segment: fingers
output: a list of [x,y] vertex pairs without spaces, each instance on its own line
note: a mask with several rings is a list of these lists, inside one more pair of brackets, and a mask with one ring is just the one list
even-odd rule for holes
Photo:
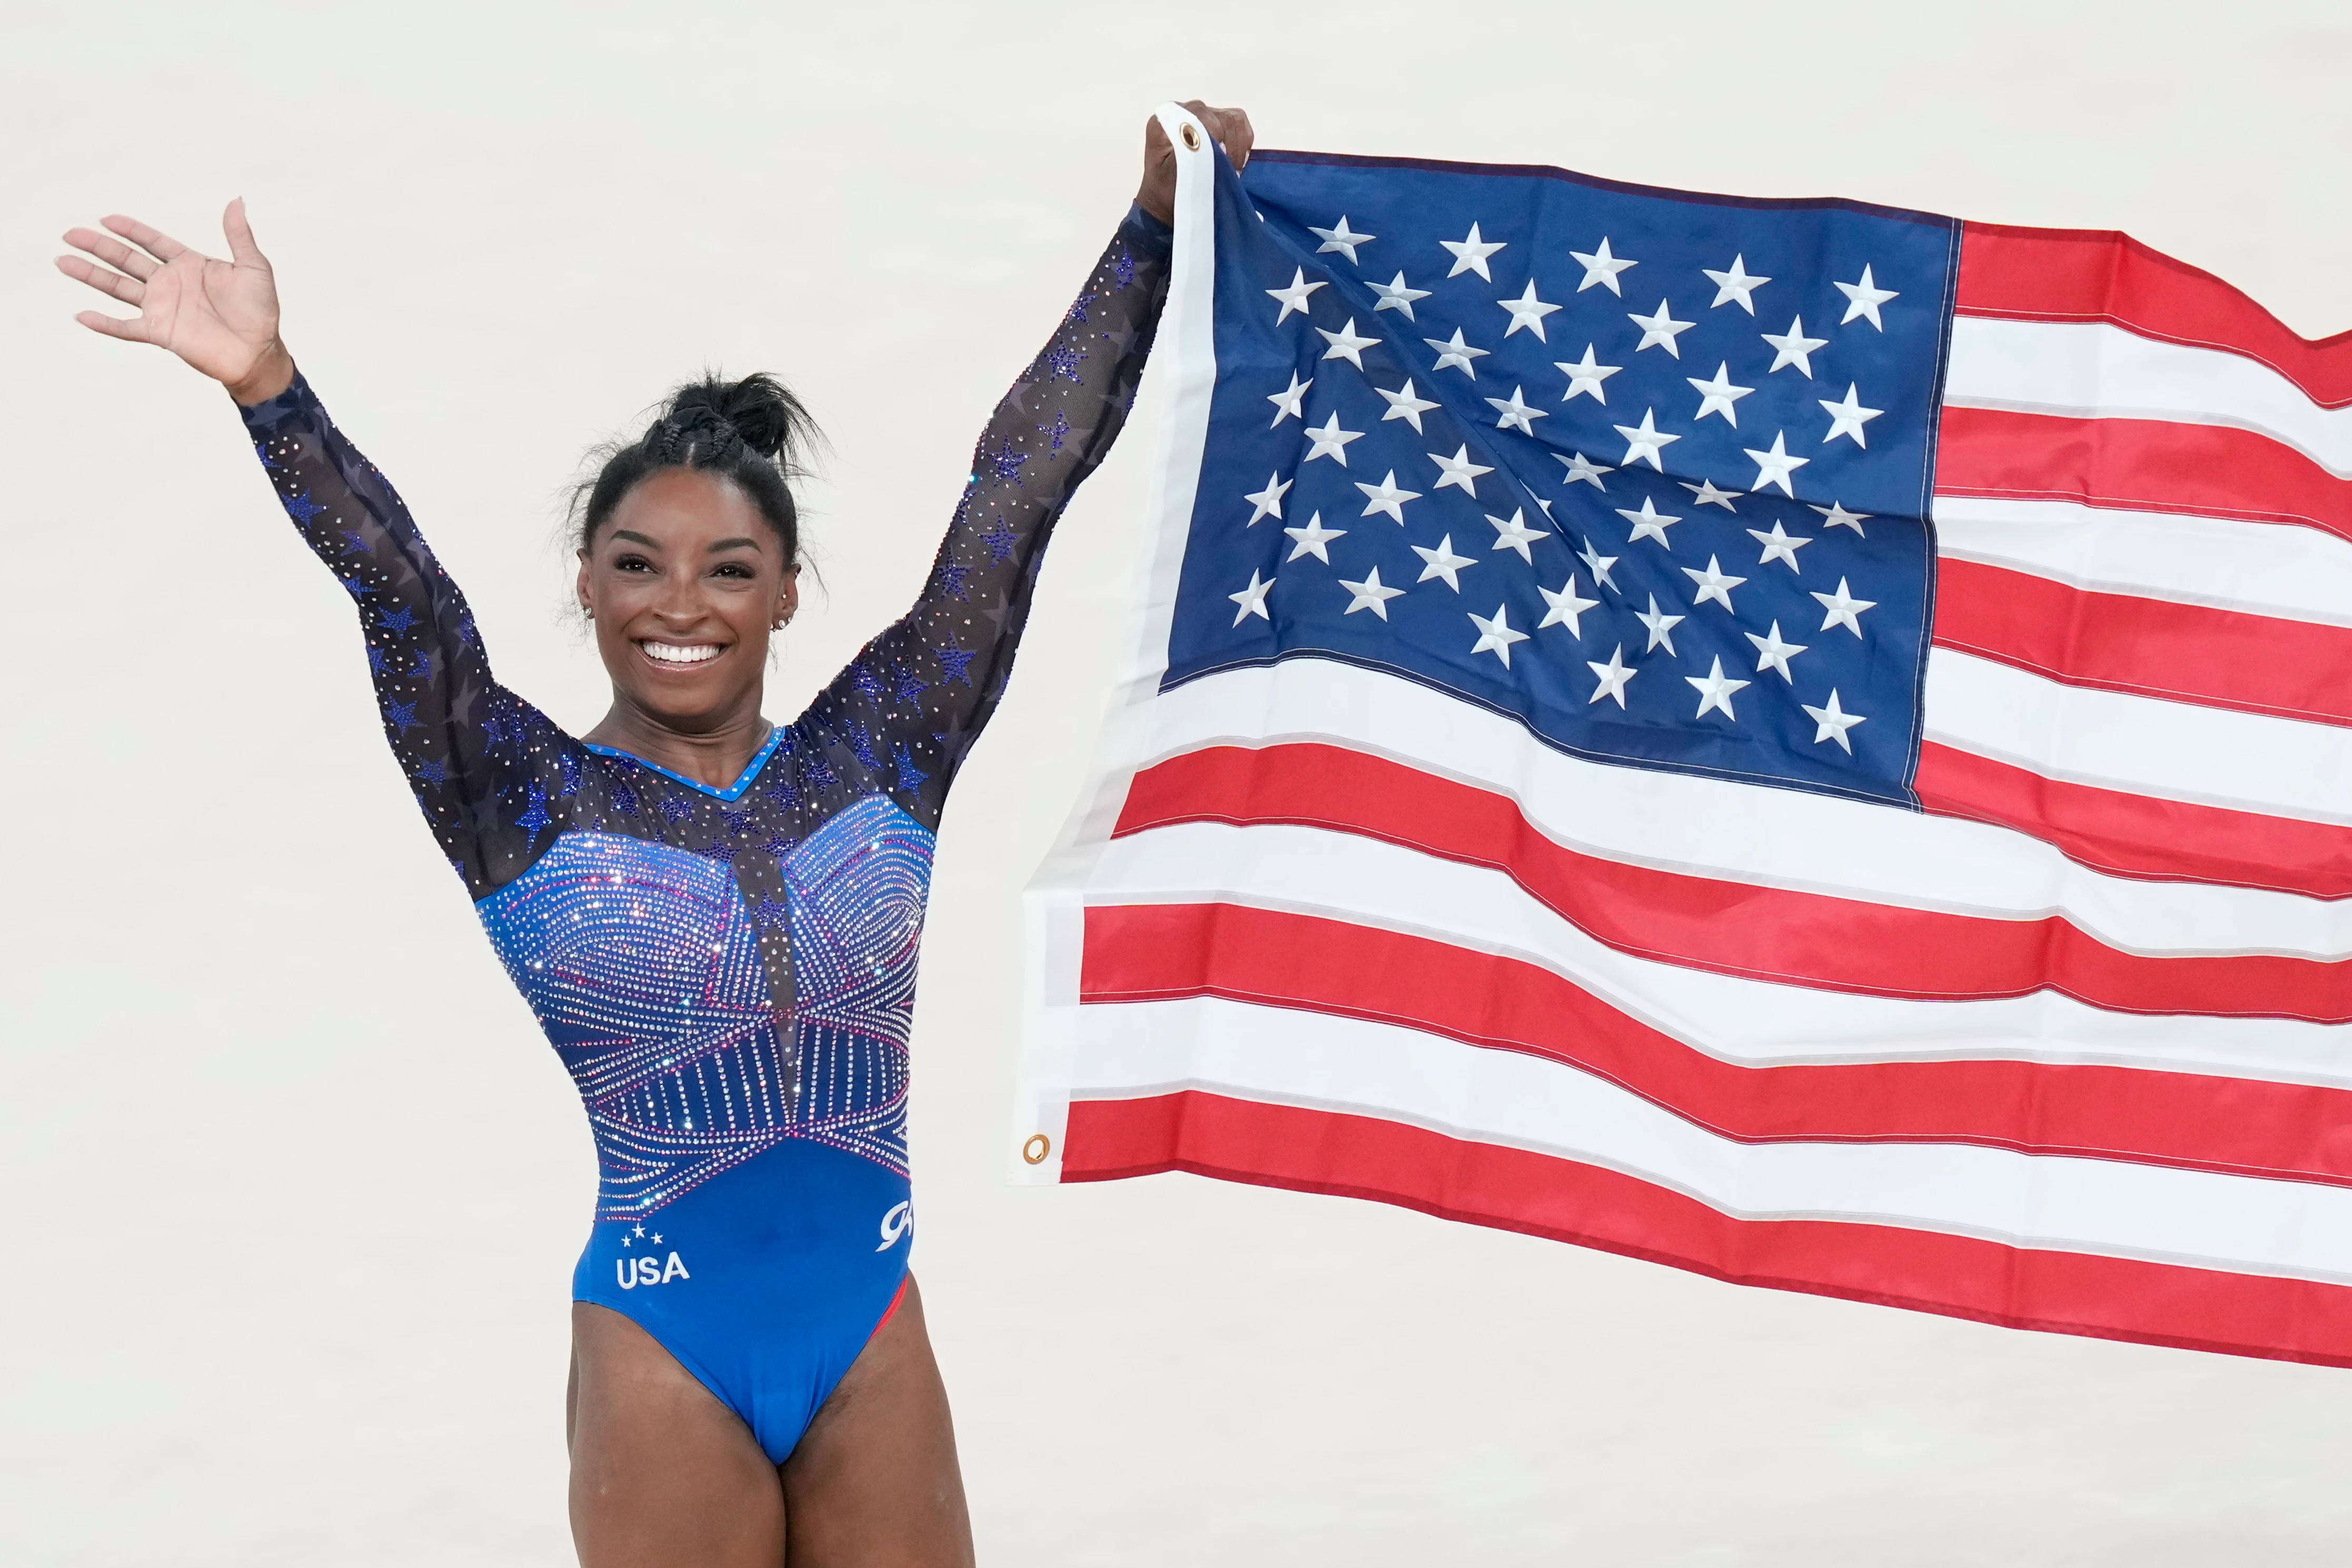
[[150,225],[123,214],[110,214],[102,220],[105,227],[141,246],[162,262],[167,263],[187,250],[187,246]]
[[1254,130],[1245,110],[1212,107],[1198,99],[1184,100],[1182,106],[1199,119],[1213,138],[1223,149],[1237,172],[1246,167],[1255,140]]
[[99,267],[80,256],[61,256],[56,258],[57,267],[68,276],[125,304],[138,308],[143,303],[144,286],[142,281]]
[[239,265],[268,267],[266,259],[258,247],[246,214],[244,200],[241,196],[230,202],[224,214],[223,229],[230,247],[232,259]]
[[111,236],[86,228],[79,227],[67,232],[63,237],[67,243],[94,255],[119,270],[142,281],[152,277],[160,265],[151,257],[135,250]]
[[75,320],[94,331],[126,341],[145,342],[147,339],[141,321],[136,319],[117,319],[95,311],[85,311],[77,314]]

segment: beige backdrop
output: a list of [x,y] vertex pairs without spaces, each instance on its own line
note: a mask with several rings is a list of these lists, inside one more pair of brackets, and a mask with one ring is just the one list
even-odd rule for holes
[[[575,727],[602,711],[595,659],[564,618],[556,507],[581,451],[701,365],[783,372],[821,414],[838,451],[813,502],[828,591],[793,633],[771,712],[782,716],[913,594],[991,403],[1057,319],[1132,190],[1142,117],[1166,96],[1245,104],[1267,145],[1564,164],[1617,178],[1756,194],[1843,195],[2025,224],[2116,227],[2239,282],[2306,334],[2345,328],[2352,20],[2339,0],[2296,5],[1175,4],[1159,5],[56,5],[0,7],[0,460],[8,685],[0,1099],[0,1559],[30,1564],[566,1563],[561,1416],[569,1270],[589,1218],[593,1158],[570,1088],[500,972],[385,756],[347,601],[289,535],[221,396],[164,357],[84,334],[77,289],[48,270],[58,230],[121,209],[215,246],[220,205],[242,193],[281,277],[289,341],[344,426],[396,481],[477,606],[502,677]],[[994,1563],[2336,1564],[2352,1535],[2352,1374],[2029,1334],[1760,1291],[1373,1207],[1176,1178],[1019,1193],[999,1176],[1018,994],[1019,889],[1068,805],[1103,695],[1148,443],[1130,437],[1068,515],[1013,692],[948,813],[916,1035],[919,1266],[953,1396],[982,1556]]]

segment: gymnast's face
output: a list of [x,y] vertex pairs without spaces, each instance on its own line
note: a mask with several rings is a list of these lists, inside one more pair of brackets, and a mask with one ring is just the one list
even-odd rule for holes
[[600,653],[621,698],[673,729],[694,734],[757,713],[770,633],[796,611],[798,566],[783,561],[782,542],[752,501],[730,482],[694,469],[668,468],[656,472],[625,493],[588,549],[580,552],[579,600],[593,620]]

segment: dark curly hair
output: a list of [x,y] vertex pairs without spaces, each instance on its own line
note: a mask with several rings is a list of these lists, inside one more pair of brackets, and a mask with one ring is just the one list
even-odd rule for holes
[[667,400],[660,413],[636,442],[604,448],[593,456],[602,460],[595,476],[576,488],[572,507],[578,548],[587,549],[619,502],[637,484],[663,468],[684,467],[714,474],[731,481],[757,507],[780,539],[787,565],[800,560],[796,505],[791,485],[807,474],[807,461],[824,438],[805,407],[781,382],[762,372],[730,382],[712,374],[680,386]]

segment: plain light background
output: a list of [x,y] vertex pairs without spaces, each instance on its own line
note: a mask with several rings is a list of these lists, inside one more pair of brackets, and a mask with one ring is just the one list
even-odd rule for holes
[[[602,673],[567,619],[556,516],[581,453],[703,365],[783,373],[820,413],[836,451],[811,501],[826,591],[794,629],[771,700],[780,718],[913,595],[992,403],[1055,324],[1133,190],[1143,117],[1169,96],[1246,106],[1265,145],[1541,163],[1705,191],[1860,197],[1992,221],[2118,228],[2237,282],[2307,335],[2345,329],[2352,13],[2336,4],[1440,4],[898,5],[16,5],[0,19],[0,512],[6,547],[5,902],[0,902],[0,1559],[26,1564],[568,1563],[561,1422],[569,1272],[590,1216],[593,1160],[572,1091],[499,968],[385,755],[347,601],[290,535],[221,394],[160,353],[96,339],[69,320],[89,299],[48,267],[59,230],[122,210],[215,250],[220,206],[241,193],[279,274],[289,341],[344,427],[394,479],[475,604],[502,678],[577,728],[602,712]],[[1139,423],[1066,517],[1013,690],[947,814],[915,1038],[919,1269],[952,1396],[983,1560],[1016,1563],[2336,1564],[2352,1549],[2352,1374],[2046,1336],[1760,1291],[1393,1210],[1173,1177],[1035,1193],[1001,1181],[1018,995],[1019,891],[1071,800],[1107,687],[1150,441]]]

